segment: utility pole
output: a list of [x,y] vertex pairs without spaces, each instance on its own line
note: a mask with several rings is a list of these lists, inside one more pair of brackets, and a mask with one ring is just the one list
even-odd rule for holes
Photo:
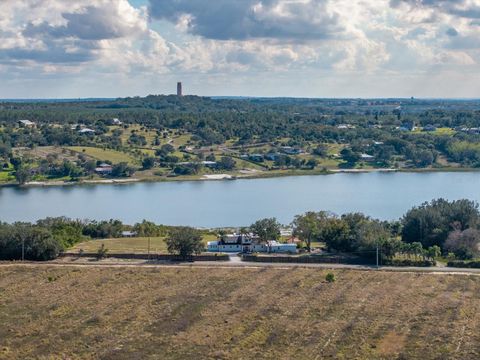
[[379,247],[378,242],[377,240],[376,249],[376,266],[378,270],[379,267]]

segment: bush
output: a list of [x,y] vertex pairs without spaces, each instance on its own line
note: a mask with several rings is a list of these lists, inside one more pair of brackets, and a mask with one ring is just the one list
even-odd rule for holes
[[336,281],[335,275],[332,273],[328,273],[326,276],[326,281],[330,283],[332,283]]
[[476,260],[478,261],[449,261],[447,264],[448,267],[465,268],[480,268],[480,261]]
[[100,247],[97,251],[96,258],[99,260],[103,259],[107,257],[108,250],[103,243],[102,243]]
[[383,263],[383,265],[392,266],[400,266],[398,267],[404,266],[425,267],[437,266],[436,265],[436,261],[434,260],[428,260],[406,259],[385,259]]

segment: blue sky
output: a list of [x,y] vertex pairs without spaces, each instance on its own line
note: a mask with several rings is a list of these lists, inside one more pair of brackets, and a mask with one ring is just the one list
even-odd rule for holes
[[0,2],[0,98],[30,98],[111,97],[174,93],[177,81],[182,81],[186,92],[192,94],[213,95],[337,97],[480,97],[480,0],[179,0],[9,0]]

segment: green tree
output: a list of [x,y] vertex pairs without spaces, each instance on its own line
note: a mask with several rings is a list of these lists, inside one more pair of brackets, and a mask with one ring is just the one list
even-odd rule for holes
[[144,219],[141,223],[137,223],[133,226],[133,230],[137,233],[138,236],[143,237],[150,237],[159,236],[163,235],[164,231],[162,226],[156,225],[155,223],[145,220]]
[[224,156],[220,160],[217,164],[217,167],[220,169],[230,171],[228,170],[232,170],[235,168],[236,164],[235,160],[233,158]]
[[280,235],[280,225],[276,219],[277,218],[266,218],[257,221],[250,226],[250,231],[259,237],[260,242],[264,243],[270,240],[275,240],[279,239]]
[[23,167],[21,167],[15,171],[15,177],[18,184],[22,185],[31,180],[32,177],[30,171],[27,169]]
[[189,227],[177,227],[170,230],[168,235],[165,241],[167,245],[168,252],[172,254],[176,254],[180,256],[184,260],[185,260],[194,254],[198,254],[203,251],[204,247],[202,240],[202,235],[200,231],[196,229]]
[[292,223],[293,227],[293,234],[305,243],[309,252],[311,251],[311,245],[312,241],[318,240],[320,237],[322,229],[322,225],[324,225],[325,221],[325,213],[308,212],[302,215],[297,215]]
[[155,158],[153,157],[147,157],[143,159],[142,164],[143,169],[147,170],[153,168],[155,165]]
[[450,202],[443,199],[438,199],[423,204],[408,211],[402,220],[402,241],[409,243],[418,241],[425,247],[437,245],[443,249],[446,240],[450,232],[457,230],[461,231],[479,226],[480,216],[477,203],[467,200],[459,200]]

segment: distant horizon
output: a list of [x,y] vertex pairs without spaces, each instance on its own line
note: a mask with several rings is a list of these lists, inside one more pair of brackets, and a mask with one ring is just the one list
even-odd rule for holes
[[[204,98],[225,99],[289,99],[324,100],[412,100],[412,97],[318,97],[296,96],[261,96],[239,95],[207,95],[185,94],[182,97],[195,96]],[[36,102],[48,101],[53,102],[58,101],[62,102],[73,101],[109,101],[128,98],[144,98],[150,96],[178,96],[172,93],[173,94],[158,94],[136,95],[113,97],[70,97],[60,98],[53,97],[37,98],[33,97],[17,98],[0,98],[0,102],[19,102],[38,101]],[[420,100],[429,101],[433,100],[460,101],[480,101],[480,97],[413,97],[413,100]]]

